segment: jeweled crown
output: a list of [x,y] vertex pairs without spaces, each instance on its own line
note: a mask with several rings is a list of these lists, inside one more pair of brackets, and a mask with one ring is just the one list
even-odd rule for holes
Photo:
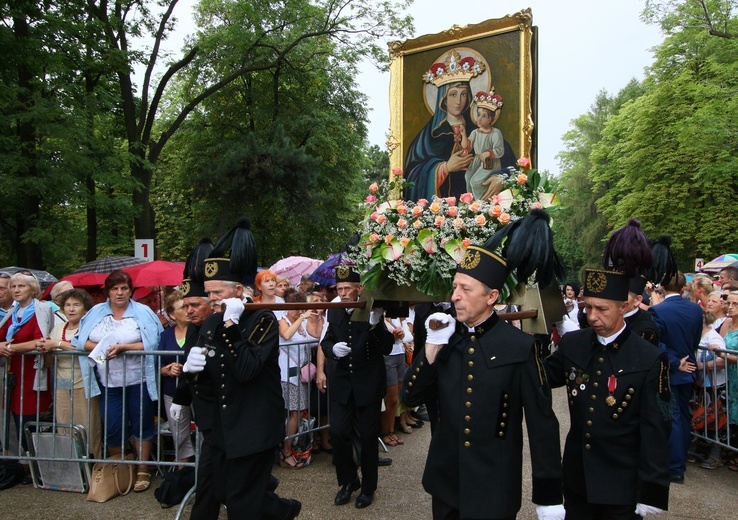
[[485,71],[485,66],[483,62],[475,60],[473,57],[469,56],[462,58],[456,50],[451,50],[447,56],[445,62],[441,63],[434,63],[424,75],[423,78],[426,83],[432,83],[438,87],[455,82],[468,82],[473,78],[481,74]]
[[475,106],[487,109],[493,112],[493,113],[502,108],[503,104],[503,100],[501,96],[495,93],[495,87],[493,86],[489,92],[481,91],[476,93],[473,99]]

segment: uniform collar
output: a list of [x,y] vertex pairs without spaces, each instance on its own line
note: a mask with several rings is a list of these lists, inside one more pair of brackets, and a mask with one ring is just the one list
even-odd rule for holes
[[485,320],[481,323],[473,327],[466,327],[469,334],[475,334],[480,336],[487,332],[499,322],[499,318],[496,312],[493,311],[491,315]]
[[604,345],[616,350],[620,347],[630,334],[629,329],[624,325],[617,333],[607,337],[596,335],[596,346],[600,347]]

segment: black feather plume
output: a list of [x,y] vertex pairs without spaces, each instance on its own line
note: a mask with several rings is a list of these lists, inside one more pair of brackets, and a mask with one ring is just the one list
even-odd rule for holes
[[631,277],[647,272],[653,266],[653,255],[647,238],[641,229],[640,221],[636,219],[630,219],[627,225],[613,232],[606,245],[603,256],[603,268],[622,272]]
[[654,262],[653,268],[650,274],[649,279],[656,284],[661,284],[669,281],[678,273],[678,268],[670,247],[672,243],[672,237],[667,235],[663,235],[658,237],[652,245],[652,251]]
[[506,259],[508,271],[515,269],[519,281],[526,282],[535,272],[535,281],[542,287],[548,286],[555,277],[562,281],[565,277],[565,271],[553,247],[553,235],[549,226],[550,217],[545,210],[533,209],[529,215],[514,222],[502,228],[485,243],[484,248],[494,252],[501,247],[502,256]]
[[196,247],[191,252],[186,261],[183,275],[183,279],[191,279],[200,282],[204,282],[204,260],[210,256],[213,249],[213,241],[209,238],[206,237],[201,239]]
[[[237,222],[235,226],[219,239],[211,253],[211,257],[218,258],[230,257],[230,271],[243,277],[254,276],[257,270],[257,261],[256,248],[254,238],[251,232],[251,224],[248,218],[242,217]],[[230,255],[226,254],[230,251]]]

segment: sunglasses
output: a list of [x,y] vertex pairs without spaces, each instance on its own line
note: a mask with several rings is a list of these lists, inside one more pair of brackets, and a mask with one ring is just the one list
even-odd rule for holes
[[727,301],[728,297],[728,295],[726,294],[721,294],[720,298],[723,300]]
[[31,271],[27,270],[20,270],[16,272],[18,273],[16,274],[21,274],[27,276],[33,277],[34,279],[38,279],[37,278]]
[[0,272],[0,279],[8,279],[12,276],[5,272]]

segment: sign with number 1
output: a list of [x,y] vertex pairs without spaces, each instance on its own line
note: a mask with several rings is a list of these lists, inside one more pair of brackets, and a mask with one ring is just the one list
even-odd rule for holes
[[154,261],[154,239],[135,239],[134,244],[135,257],[144,259],[147,261]]

